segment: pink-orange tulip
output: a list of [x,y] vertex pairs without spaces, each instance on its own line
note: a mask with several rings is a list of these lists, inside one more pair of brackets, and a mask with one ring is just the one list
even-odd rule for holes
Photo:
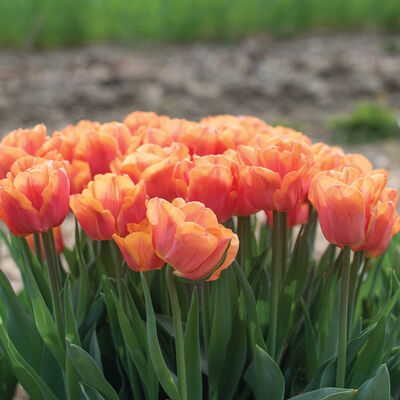
[[238,156],[242,164],[243,174],[243,184],[249,201],[259,210],[276,210],[282,212],[288,211],[305,201],[308,187],[306,179],[310,168],[313,162],[312,154],[309,146],[301,141],[289,139],[282,137],[278,137],[269,140],[264,146],[260,147],[239,146],[237,150]]
[[311,202],[317,210],[322,231],[326,239],[330,242],[338,245],[347,246],[345,245],[353,246],[361,244],[368,240],[371,235],[376,219],[377,209],[376,205],[386,184],[387,178],[386,174],[380,173],[364,176],[356,168],[350,167],[345,167],[342,172],[338,171],[331,171],[323,172],[313,178],[309,192],[309,198]]
[[10,170],[13,164],[19,159],[27,155],[25,151],[19,148],[0,145],[0,179],[6,178],[7,174]]
[[232,215],[236,201],[237,194],[236,189],[236,184],[233,172],[234,164],[230,159],[222,155],[212,156],[194,157],[193,161],[185,160],[177,164],[174,173],[174,178],[177,189],[178,196],[183,198],[187,201],[199,201],[212,210],[216,215],[219,222],[222,223],[228,220]]
[[34,128],[30,129],[21,129],[15,130],[9,133],[1,140],[0,145],[20,148],[30,155],[35,155],[37,150],[48,140],[46,127],[42,124],[37,124]]
[[183,199],[176,199],[171,203],[159,198],[149,199],[148,205],[147,216],[152,227],[153,244],[158,256],[175,268],[175,275],[194,280],[202,279],[212,272],[221,260],[230,241],[230,246],[225,261],[221,267],[213,273],[209,280],[218,279],[221,271],[229,266],[235,258],[238,250],[239,242],[237,236],[230,230],[219,224],[214,213],[199,202],[193,202],[185,203]]
[[15,177],[10,173],[7,178],[0,181],[0,217],[7,225],[13,234],[20,236],[25,236],[32,233],[45,232],[54,227],[60,225],[67,215],[69,208],[69,184],[67,173],[64,168],[57,167],[56,163],[52,161],[48,161],[47,163],[39,165],[18,174]]
[[119,247],[128,266],[135,271],[145,271],[162,268],[162,266],[166,263],[156,255],[152,242],[151,226],[146,218],[139,224],[128,224],[128,228],[129,234],[124,237],[114,234],[113,238]]
[[97,175],[93,181],[89,182],[88,188],[83,190],[82,194],[76,194],[71,196],[70,205],[79,223],[88,236],[96,240],[110,240],[115,232],[121,236],[126,236],[128,232],[127,224],[132,223],[138,223],[144,219],[146,215],[146,192],[144,183],[134,184],[129,177],[109,173],[104,175]]

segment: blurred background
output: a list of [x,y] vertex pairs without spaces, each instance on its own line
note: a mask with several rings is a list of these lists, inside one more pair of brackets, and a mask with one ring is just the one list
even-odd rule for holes
[[196,119],[222,113],[256,115],[269,123],[289,126],[309,134],[313,140],[342,145],[346,150],[362,152],[374,162],[375,166],[389,169],[392,186],[400,188],[399,124],[400,94],[400,0],[84,0],[0,0],[0,135],[18,127],[30,127],[39,122],[45,122],[50,132],[83,119],[105,121],[122,120],[132,110],[149,110],[179,118]]

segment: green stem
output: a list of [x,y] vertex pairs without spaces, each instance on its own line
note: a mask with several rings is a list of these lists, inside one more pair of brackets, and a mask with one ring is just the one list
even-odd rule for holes
[[33,236],[34,240],[34,244],[35,254],[41,265],[43,266],[43,259],[41,247],[40,236],[38,233],[34,233]]
[[53,309],[54,318],[56,323],[61,340],[64,340],[65,335],[64,330],[64,325],[63,321],[60,294],[60,282],[59,273],[58,269],[59,267],[56,254],[53,234],[51,229],[47,232],[43,232],[41,234],[46,256],[48,271],[50,279],[50,287]]
[[279,274],[280,264],[281,248],[280,244],[281,240],[280,235],[280,220],[279,213],[274,210],[273,213],[273,230],[272,253],[271,287],[269,323],[268,342],[268,347],[271,357],[275,360],[277,325],[278,304],[279,286]]
[[113,261],[116,278],[117,284],[117,291],[120,298],[121,298],[122,292],[121,284],[122,274],[121,262],[120,261],[117,253],[119,250],[116,244],[113,240],[109,240],[111,256]]
[[343,388],[345,383],[346,363],[346,354],[347,334],[348,312],[349,289],[350,273],[350,264],[351,246],[344,246],[344,255],[342,272],[341,277],[340,304],[339,326],[338,347],[337,372],[336,377],[336,387]]
[[237,231],[239,239],[240,244],[238,254],[238,260],[243,270],[245,269],[245,264],[247,256],[248,250],[248,239],[250,228],[250,216],[238,216]]
[[182,400],[187,400],[186,368],[185,365],[184,342],[180,307],[173,274],[171,266],[168,265],[166,273],[167,275],[167,283],[169,292],[172,311],[175,334],[176,351],[177,367],[179,390]]
[[281,262],[282,266],[280,270],[280,274],[281,278],[284,278],[287,271],[288,246],[288,217],[287,212],[283,212],[279,213],[280,218],[281,240]]
[[208,282],[202,281],[200,285],[201,285],[201,292],[202,314],[202,321],[203,339],[205,354],[207,354],[209,334],[210,334],[209,317],[209,291]]
[[354,258],[351,267],[350,275],[349,292],[350,290],[349,297],[349,308],[348,310],[349,314],[348,323],[348,335],[350,338],[352,331],[352,327],[354,315],[354,311],[356,298],[356,294],[357,278],[361,263],[363,255],[363,251],[356,251],[354,254]]

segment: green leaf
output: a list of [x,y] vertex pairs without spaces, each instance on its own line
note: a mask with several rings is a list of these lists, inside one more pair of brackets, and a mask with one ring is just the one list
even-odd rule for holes
[[246,279],[238,263],[234,260],[232,268],[233,268],[244,296],[245,309],[247,326],[248,326],[250,340],[253,351],[255,350],[255,345],[259,346],[266,351],[266,346],[263,337],[257,313],[256,304],[253,292],[250,285]]
[[377,400],[375,399],[384,400],[390,400],[390,378],[388,370],[384,363],[377,371],[375,376],[363,384],[359,387],[357,396],[357,400]]
[[245,374],[245,379],[251,388],[256,400],[264,400],[268,397],[268,400],[284,400],[285,384],[283,376],[279,367],[273,359],[261,347],[257,346],[254,355],[255,359],[248,369]]
[[1,346],[0,347],[0,398],[6,400],[11,400],[14,396],[15,389],[17,384],[17,379],[14,374],[8,363],[6,355],[2,353]]
[[28,315],[23,308],[18,298],[14,292],[8,280],[1,269],[0,272],[0,298],[6,307],[0,309],[0,313],[3,309],[1,316],[6,327],[8,335],[13,338],[13,343],[18,351],[35,370],[40,370],[42,350],[44,344],[33,320]]
[[108,383],[93,358],[84,350],[80,347],[71,343],[67,338],[66,340],[67,350],[76,369],[83,383],[90,386],[97,391],[107,400],[119,400],[119,398],[112,386]]
[[14,346],[7,334],[2,323],[0,325],[0,341],[6,353],[13,370],[18,379],[33,400],[58,400],[36,371],[21,355]]
[[191,394],[190,398],[194,400],[202,400],[202,374],[201,365],[200,348],[199,325],[199,317],[198,306],[197,289],[194,288],[190,307],[187,319],[187,323],[184,338],[185,363],[186,367],[186,372],[187,386]]
[[159,381],[167,394],[173,400],[180,400],[181,398],[178,390],[163,357],[157,335],[156,322],[154,311],[151,300],[148,286],[142,272],[141,273],[141,282],[145,298],[146,310],[148,343],[150,354],[154,369]]
[[292,397],[287,400],[349,400],[355,398],[357,391],[352,389],[327,388],[326,388],[319,389]]
[[211,330],[207,354],[208,362],[208,377],[211,393],[218,393],[218,386],[222,370],[224,367],[224,361],[226,352],[231,335],[232,329],[232,309],[228,276],[224,270],[219,279],[213,283],[213,287],[215,295],[213,316]]

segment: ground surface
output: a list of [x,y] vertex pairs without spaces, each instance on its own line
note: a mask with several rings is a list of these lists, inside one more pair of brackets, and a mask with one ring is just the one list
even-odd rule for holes
[[[363,34],[321,34],[285,41],[274,41],[265,36],[249,39],[237,44],[226,45],[212,44],[199,44],[180,46],[166,45],[133,47],[101,46],[37,53],[1,52],[0,57],[0,135],[18,127],[28,127],[43,121],[51,131],[76,122],[80,119],[90,119],[104,122],[123,119],[130,111],[141,109],[191,119],[222,113],[255,115],[271,123],[293,123],[315,140],[331,141],[325,125],[327,119],[350,111],[355,103],[361,100],[382,99],[400,112],[400,51],[395,48],[400,45],[400,36],[379,36]],[[355,146],[346,150],[362,152],[378,167],[389,169],[390,184],[400,189],[400,169],[399,140],[389,142]],[[15,287],[19,287],[19,277],[15,268],[8,262],[3,262],[3,267]]]

